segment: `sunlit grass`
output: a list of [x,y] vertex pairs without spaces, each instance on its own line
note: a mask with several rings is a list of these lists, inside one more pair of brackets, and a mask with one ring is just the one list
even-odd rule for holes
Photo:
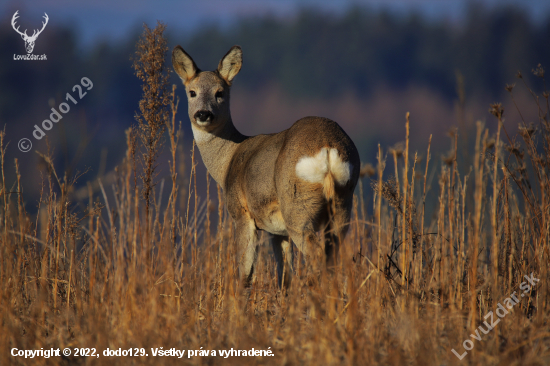
[[[139,163],[140,141],[145,129],[130,131],[127,136],[128,153],[112,175],[98,180],[99,195],[90,188],[89,202],[71,202],[74,179],[58,175],[49,156],[42,157],[47,170],[36,216],[26,212],[20,174],[15,182],[5,182],[5,133],[1,133],[2,183],[0,195],[0,364],[182,364],[284,364],[339,365],[546,364],[550,362],[549,302],[550,146],[548,94],[533,98],[541,119],[534,126],[523,122],[518,135],[503,129],[501,106],[493,105],[494,121],[478,125],[473,152],[459,152],[456,134],[451,140],[451,153],[444,159],[430,157],[430,144],[419,154],[409,151],[408,134],[415,126],[414,114],[403,119],[405,142],[402,148],[379,147],[378,166],[364,169],[353,210],[351,226],[334,275],[321,274],[319,283],[308,283],[302,256],[295,257],[296,277],[286,294],[277,288],[276,267],[268,245],[262,245],[252,287],[246,291],[239,280],[233,224],[226,210],[220,188],[215,197],[197,195],[195,146],[183,188],[176,169],[182,158],[177,154],[178,135],[174,117],[168,120],[172,184],[151,184],[146,198],[138,176],[145,170]],[[521,295],[520,285],[531,273],[540,280],[498,324],[479,341],[469,336],[485,323],[485,316],[514,292]],[[26,359],[11,356],[11,349],[43,349],[56,348],[95,348],[100,358],[62,357]],[[216,350],[217,356],[152,357],[151,348],[190,350]],[[219,357],[219,350],[272,350],[274,357]],[[104,357],[105,349],[145,348],[149,357]],[[361,194],[368,185],[376,192],[370,211]],[[464,354],[463,342],[468,339],[475,345],[460,362],[451,350]],[[424,208],[426,200],[437,200],[437,209],[428,218]],[[438,181],[428,190],[428,171],[438,167]],[[472,158],[461,171],[456,160],[458,153]],[[171,108],[175,117],[177,100]]]

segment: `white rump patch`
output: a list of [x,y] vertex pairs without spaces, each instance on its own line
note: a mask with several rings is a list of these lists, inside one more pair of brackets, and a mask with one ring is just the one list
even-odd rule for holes
[[329,165],[327,150],[327,148],[322,148],[320,152],[316,155],[312,157],[308,157],[304,156],[298,162],[296,166],[296,173],[298,177],[306,181],[314,183],[322,183],[328,171]]
[[323,147],[319,153],[312,157],[304,157],[300,158],[296,166],[296,173],[299,178],[312,183],[323,183],[325,176],[330,172],[335,180],[339,185],[343,185],[349,181],[351,173],[351,163],[342,161],[339,155],[337,149]]
[[330,170],[335,180],[339,185],[343,185],[349,181],[351,174],[351,164],[348,162],[343,162],[338,154],[338,151],[334,148],[330,149],[329,156],[329,162]]

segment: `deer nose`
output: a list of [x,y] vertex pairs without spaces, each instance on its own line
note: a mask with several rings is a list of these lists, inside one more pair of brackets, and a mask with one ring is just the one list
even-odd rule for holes
[[195,120],[199,121],[200,122],[205,122],[210,121],[212,120],[214,116],[212,112],[208,111],[200,110],[202,111],[197,111],[194,116]]

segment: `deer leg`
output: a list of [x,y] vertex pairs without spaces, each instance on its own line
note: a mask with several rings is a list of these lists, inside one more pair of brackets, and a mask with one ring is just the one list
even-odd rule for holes
[[295,232],[289,231],[292,240],[300,251],[304,254],[306,263],[307,273],[307,282],[310,284],[317,282],[320,267],[318,266],[321,262],[323,254],[323,249],[315,231],[311,228],[307,228],[301,232]]
[[338,235],[336,235],[331,231],[325,232],[325,245],[326,263],[327,269],[332,270],[337,262],[340,242],[339,241]]
[[290,241],[288,237],[284,236],[276,235],[272,235],[271,241],[273,249],[277,264],[278,282],[279,288],[289,288],[290,286],[293,269],[293,253]]
[[238,248],[238,258],[240,277],[243,279],[245,288],[251,285],[254,267],[257,256],[257,245],[258,240],[256,227],[253,220],[247,219],[241,219],[236,226],[236,236]]

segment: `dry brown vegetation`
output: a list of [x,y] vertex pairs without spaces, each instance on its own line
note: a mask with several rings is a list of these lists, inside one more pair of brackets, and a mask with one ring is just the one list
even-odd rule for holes
[[[0,252],[0,364],[213,364],[366,365],[518,364],[541,365],[550,363],[549,233],[550,226],[550,134],[548,94],[532,95],[539,119],[535,125],[522,121],[517,138],[503,127],[503,107],[492,105],[491,133],[479,122],[468,169],[462,172],[456,162],[458,133],[451,139],[453,148],[438,171],[438,185],[429,191],[428,172],[441,161],[430,158],[429,143],[422,162],[409,148],[409,129],[415,130],[414,114],[406,118],[405,145],[388,150],[380,147],[377,166],[364,168],[349,231],[335,275],[321,274],[319,283],[308,284],[302,257],[295,257],[296,278],[286,294],[278,290],[274,260],[267,245],[262,246],[252,288],[244,290],[238,279],[233,227],[218,187],[217,197],[197,196],[195,148],[189,177],[182,179],[176,120],[177,101],[172,99],[172,117],[147,115],[147,107],[138,128],[127,133],[128,154],[114,172],[114,184],[104,187],[101,180],[89,183],[90,194],[86,209],[71,201],[76,177],[58,176],[49,155],[43,156],[43,189],[36,216],[24,210],[23,181],[15,160],[17,179],[13,184],[4,178],[5,133],[1,133]],[[164,128],[158,122],[164,120],[171,148],[171,184],[167,202],[162,184],[155,185],[154,168],[158,149],[156,133]],[[56,348],[94,348],[100,357],[60,357],[27,359],[11,356],[11,349],[43,349]],[[486,335],[485,315],[515,292],[520,302]],[[151,348],[190,350],[216,350],[217,356],[152,357]],[[274,357],[220,357],[219,350],[272,350]],[[145,348],[148,357],[104,357],[105,349]],[[162,36],[162,26],[145,32],[141,56],[146,54]],[[376,193],[371,211],[364,205],[363,191],[370,184]],[[519,286],[530,274],[541,280],[526,293]],[[460,362],[451,349],[462,355],[464,340],[472,340],[473,348]],[[150,93],[151,104],[168,106],[167,101],[162,94]],[[435,215],[426,215],[424,207],[426,200],[437,199]],[[155,91],[163,88],[162,77],[145,79]],[[100,194],[94,196],[91,183],[99,186]],[[163,72],[158,63],[150,73]],[[543,79],[543,70],[534,70]]]

